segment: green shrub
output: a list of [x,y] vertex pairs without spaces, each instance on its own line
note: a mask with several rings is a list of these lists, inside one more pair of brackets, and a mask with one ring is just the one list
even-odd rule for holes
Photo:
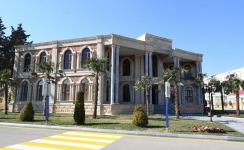
[[133,112],[133,116],[132,123],[137,126],[143,127],[147,126],[148,122],[148,117],[146,113],[144,111],[142,106],[140,105],[136,105]]
[[85,115],[84,100],[84,93],[82,92],[78,92],[77,95],[76,103],[75,104],[74,113],[73,117],[75,122],[77,125],[81,125],[84,124],[85,120]]
[[144,111],[143,108],[143,106],[139,104],[135,106],[133,112],[134,113],[137,111]]
[[34,119],[34,112],[33,107],[31,102],[29,101],[30,102],[26,102],[26,103],[22,109],[20,113],[20,117],[19,115],[21,121],[33,121]]

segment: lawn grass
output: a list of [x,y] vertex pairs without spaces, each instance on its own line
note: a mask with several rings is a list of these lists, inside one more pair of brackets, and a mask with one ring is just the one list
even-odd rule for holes
[[[83,127],[106,129],[125,130],[142,131],[151,132],[165,132],[165,120],[164,116],[160,115],[153,115],[149,116],[149,123],[147,127],[138,127],[132,124],[132,115],[119,115],[117,116],[100,116],[99,115],[97,119],[93,119],[90,115],[86,117],[85,125]],[[244,137],[244,134],[239,133],[228,127],[219,123],[215,122],[212,123],[207,121],[203,121],[188,119],[181,119],[177,120],[174,116],[170,116],[170,126],[169,130],[171,133],[194,134],[215,135],[236,136],[240,136]],[[0,122],[24,123],[31,124],[39,124],[43,125],[46,124],[43,114],[39,113],[35,113],[35,121],[31,122],[23,122],[18,119],[19,113],[10,113],[6,116],[4,113],[0,113]],[[76,126],[73,120],[72,114],[50,114],[49,123],[51,125],[74,126]],[[215,127],[222,128],[228,132],[225,134],[212,134],[208,133],[196,132],[191,129],[193,125],[202,125]]]

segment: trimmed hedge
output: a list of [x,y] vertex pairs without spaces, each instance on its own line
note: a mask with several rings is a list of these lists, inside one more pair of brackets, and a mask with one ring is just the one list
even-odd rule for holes
[[137,105],[134,107],[133,116],[132,123],[137,126],[143,127],[147,126],[148,122],[148,117],[146,113],[144,111],[142,106],[141,105]]
[[34,119],[34,112],[33,107],[31,102],[29,101],[30,102],[26,102],[26,103],[22,109],[20,113],[20,116],[19,117],[21,121],[33,121]]
[[81,125],[85,123],[85,115],[84,100],[84,93],[80,91],[80,92],[77,93],[77,97],[74,110],[74,114],[73,116],[74,120],[77,125]]

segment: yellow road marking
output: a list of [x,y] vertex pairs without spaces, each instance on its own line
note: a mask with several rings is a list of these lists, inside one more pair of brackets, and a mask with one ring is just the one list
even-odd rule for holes
[[77,135],[65,133],[63,134],[58,134],[60,135],[70,137],[74,137],[87,138],[101,139],[112,140],[118,140],[120,138],[122,137],[116,138],[102,137],[98,137],[94,136],[90,137],[92,136],[81,135]]
[[48,137],[47,138],[43,138],[41,139],[53,141],[65,142],[69,142],[83,144],[89,144],[96,145],[105,146],[109,144],[109,143],[94,142],[90,141],[78,141],[66,139],[61,139]]
[[[90,149],[88,148],[82,148],[70,146],[60,145],[52,144],[42,143],[30,142],[26,142],[21,144],[31,146],[36,146],[48,148],[55,148],[65,150],[75,150],[73,149],[82,150],[88,150]],[[95,149],[91,149],[89,150],[94,150]]]
[[83,134],[94,134],[99,135],[112,136],[119,137],[127,135],[125,134],[121,134],[111,133],[97,132],[82,131],[69,131],[71,134],[73,132]]

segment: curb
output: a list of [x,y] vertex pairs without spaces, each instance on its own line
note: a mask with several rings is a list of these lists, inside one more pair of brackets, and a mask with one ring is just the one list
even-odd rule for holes
[[0,122],[0,126],[18,127],[29,128],[51,129],[60,130],[68,130],[79,131],[98,132],[110,133],[123,134],[133,135],[142,136],[151,136],[160,137],[179,138],[197,139],[210,140],[216,140],[229,141],[244,142],[244,137],[225,136],[204,135],[200,135],[182,134],[169,133],[153,132],[135,131],[122,130],[104,129],[93,128],[79,127],[60,126],[48,125],[42,125],[24,124],[10,123],[6,123]]

